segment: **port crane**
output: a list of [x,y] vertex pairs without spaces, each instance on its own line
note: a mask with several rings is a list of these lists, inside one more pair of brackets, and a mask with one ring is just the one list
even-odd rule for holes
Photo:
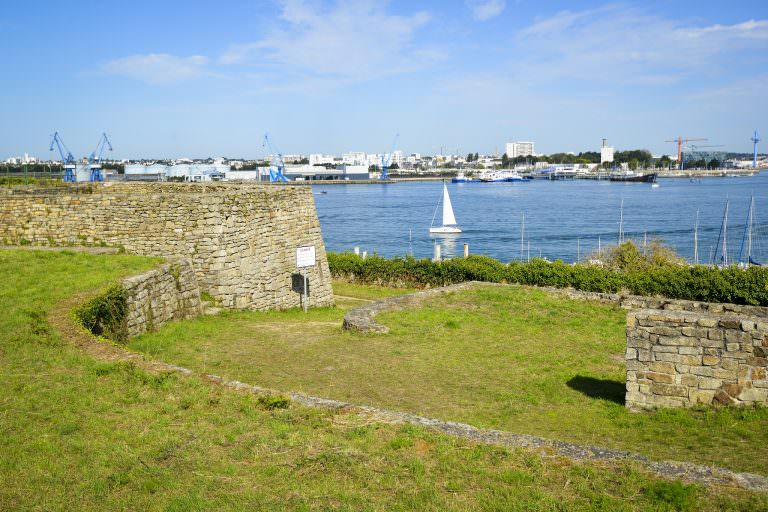
[[392,145],[392,148],[389,154],[381,156],[381,167],[382,169],[380,179],[383,180],[388,180],[389,178],[387,172],[389,166],[399,138],[399,133],[395,135]]
[[103,176],[101,172],[101,163],[104,150],[108,147],[109,151],[114,151],[109,139],[106,133],[103,133],[95,149],[88,157],[90,172],[90,182],[103,182]]
[[668,143],[670,142],[677,143],[677,162],[679,167],[682,161],[681,158],[681,151],[684,144],[688,144],[689,142],[704,141],[709,140],[705,138],[685,138],[685,139],[680,136],[676,139],[669,140],[663,141]]
[[264,134],[263,147],[267,147],[272,157],[269,170],[270,178],[270,182],[286,182],[290,181],[286,177],[283,172],[285,166],[283,156],[279,151],[275,151],[273,148],[267,133]]
[[76,180],[75,174],[76,162],[74,157],[65,144],[57,131],[56,130],[52,137],[49,151],[53,151],[55,146],[56,146],[61,157],[64,172],[63,181],[74,183]]
[[758,133],[756,129],[753,136],[750,140],[753,142],[753,168],[757,168],[757,144],[762,140],[758,137]]

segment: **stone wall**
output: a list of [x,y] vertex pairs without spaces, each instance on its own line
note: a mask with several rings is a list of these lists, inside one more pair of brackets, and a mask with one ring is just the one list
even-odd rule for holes
[[685,407],[701,404],[709,405],[713,403],[743,405],[768,402],[768,323],[762,317],[749,317],[745,315],[719,314],[709,311],[697,312],[642,309],[629,312],[627,318],[627,377],[626,407],[636,410],[663,407]]
[[0,194],[0,239],[4,244],[63,245],[105,245],[125,248],[130,253],[168,257],[175,256],[191,260],[202,291],[209,292],[223,307],[260,309],[287,308],[300,306],[300,296],[291,290],[291,275],[295,270],[295,250],[297,246],[312,245],[316,247],[317,265],[308,271],[312,306],[333,304],[331,279],[311,188],[248,184],[109,183],[82,187],[58,187],[46,190],[23,188],[4,189]]
[[164,264],[143,274],[124,279],[121,284],[127,293],[127,310],[126,314],[127,334],[130,337],[155,330],[169,321],[193,318],[201,314],[202,310],[199,289],[195,273],[189,260],[179,260]]

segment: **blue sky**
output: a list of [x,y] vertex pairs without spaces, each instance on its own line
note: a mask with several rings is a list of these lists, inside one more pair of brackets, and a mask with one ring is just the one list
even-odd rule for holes
[[259,157],[265,154],[261,141],[266,131],[283,153],[389,152],[395,133],[400,133],[399,148],[407,152],[494,152],[509,140],[535,140],[537,152],[597,150],[602,136],[619,149],[646,148],[656,153],[673,153],[673,145],[662,142],[677,136],[704,137],[728,150],[751,151],[749,138],[755,128],[768,134],[768,1],[627,2],[495,0],[412,2],[262,0],[218,2],[135,1],[129,2],[8,2],[0,15],[0,159],[25,152],[47,158],[50,133],[58,129],[76,157],[90,153],[104,130],[111,136],[117,158],[204,156]]

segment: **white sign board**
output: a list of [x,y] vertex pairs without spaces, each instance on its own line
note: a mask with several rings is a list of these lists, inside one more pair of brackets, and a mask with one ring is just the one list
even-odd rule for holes
[[296,250],[296,264],[298,268],[306,267],[310,267],[315,266],[316,262],[315,246],[305,246],[303,247],[298,247]]

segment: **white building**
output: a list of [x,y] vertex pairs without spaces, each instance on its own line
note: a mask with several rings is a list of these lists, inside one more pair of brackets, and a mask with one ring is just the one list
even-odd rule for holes
[[614,155],[615,151],[613,147],[609,147],[607,144],[607,139],[602,139],[602,144],[600,154],[601,152],[601,164],[606,162],[610,162],[609,163],[614,161]]
[[345,165],[351,165],[355,166],[360,165],[367,165],[367,154],[364,152],[349,152],[342,154],[342,163]]
[[530,141],[514,141],[506,143],[505,147],[508,158],[514,158],[522,156],[522,157],[531,156],[535,154],[534,146],[534,142]]
[[309,165],[313,166],[314,165],[331,165],[335,164],[335,155],[311,154],[309,156]]

